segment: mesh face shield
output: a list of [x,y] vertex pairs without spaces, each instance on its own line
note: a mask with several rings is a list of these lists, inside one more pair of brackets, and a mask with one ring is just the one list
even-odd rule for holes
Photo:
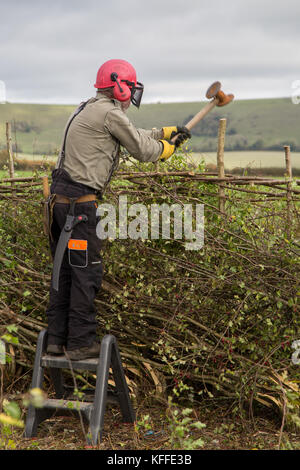
[[131,89],[131,100],[132,104],[138,108],[140,107],[141,102],[144,89],[144,85],[138,81],[136,85],[134,83],[127,80],[121,80],[124,81]]
[[144,89],[143,83],[137,82],[137,85],[132,87],[131,92],[131,100],[132,104],[136,106],[138,109],[140,106]]

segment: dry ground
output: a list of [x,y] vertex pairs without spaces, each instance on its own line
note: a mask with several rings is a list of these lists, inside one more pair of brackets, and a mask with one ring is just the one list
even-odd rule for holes
[[[285,430],[281,433],[281,420],[270,412],[268,416],[257,416],[252,419],[235,417],[226,412],[224,408],[203,402],[193,409],[192,418],[206,424],[205,429],[193,431],[188,437],[195,440],[201,437],[204,442],[203,450],[277,450],[281,441],[280,448],[287,450],[300,450],[300,436],[294,432]],[[143,417],[148,414],[150,418],[151,429],[145,429],[143,426],[123,423],[119,409],[109,405],[105,416],[104,431],[102,442],[93,449],[102,450],[168,450],[173,448],[170,439],[172,433],[169,426],[170,422],[166,413],[166,408],[161,405],[156,405],[152,407],[141,407],[137,409],[137,423],[141,423]],[[46,421],[39,426],[37,438],[23,439],[21,430],[14,430],[10,436],[4,437],[1,432],[0,438],[6,440],[6,448],[14,448],[18,450],[73,450],[92,449],[86,444],[80,420],[74,417],[57,417]]]

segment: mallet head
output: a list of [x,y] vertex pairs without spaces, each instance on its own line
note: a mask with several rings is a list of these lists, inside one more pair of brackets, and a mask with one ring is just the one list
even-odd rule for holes
[[224,106],[231,102],[234,98],[234,94],[230,94],[226,95],[221,89],[221,84],[218,80],[209,87],[206,93],[206,96],[208,99],[213,98],[218,100],[217,106],[219,107]]

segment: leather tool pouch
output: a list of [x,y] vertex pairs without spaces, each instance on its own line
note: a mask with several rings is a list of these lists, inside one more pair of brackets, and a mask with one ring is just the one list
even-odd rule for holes
[[52,236],[51,229],[53,218],[53,209],[55,204],[56,194],[51,194],[44,203],[43,225],[45,235],[48,236],[53,241]]

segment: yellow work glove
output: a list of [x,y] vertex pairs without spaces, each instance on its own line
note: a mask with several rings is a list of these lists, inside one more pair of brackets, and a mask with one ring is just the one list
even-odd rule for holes
[[164,127],[162,128],[163,132],[163,139],[170,140],[171,138],[172,137],[177,134],[178,131],[177,126],[171,126],[169,127]]
[[191,138],[191,132],[184,126],[172,126],[168,127],[164,127],[162,128],[163,134],[163,139],[169,140],[176,136],[176,148],[181,145],[184,141],[190,138]]
[[172,142],[165,140],[160,140],[160,141],[163,145],[163,150],[159,158],[160,160],[164,161],[171,157],[175,150],[176,146]]

